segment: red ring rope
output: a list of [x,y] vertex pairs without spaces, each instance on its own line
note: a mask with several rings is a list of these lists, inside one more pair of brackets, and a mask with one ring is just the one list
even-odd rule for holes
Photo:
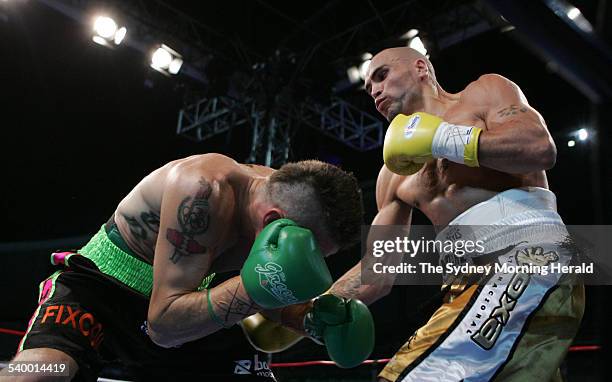
[[[286,367],[303,367],[310,366],[331,365],[335,365],[334,361],[325,360],[316,360],[314,361],[293,362],[277,363],[271,363],[271,367],[281,368]],[[576,345],[569,348],[570,353],[571,352],[598,351],[602,348],[600,345]],[[0,328],[0,333],[10,334],[12,335],[21,336],[26,335],[24,331],[15,330],[3,328]],[[362,365],[369,364],[383,364],[389,362],[389,357],[384,359],[367,360],[362,363]]]

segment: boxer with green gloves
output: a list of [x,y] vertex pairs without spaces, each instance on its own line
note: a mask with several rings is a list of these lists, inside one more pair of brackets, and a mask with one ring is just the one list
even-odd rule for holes
[[[142,364],[146,380],[160,378],[155,368],[162,364],[169,370],[201,376],[204,369],[209,380],[244,380],[274,381],[273,373],[257,350],[275,350],[300,338],[260,320],[245,322],[242,329],[233,325],[258,312],[308,301],[328,290],[333,282],[323,258],[359,241],[363,212],[359,185],[352,175],[333,165],[312,160],[286,164],[277,170],[262,166],[241,164],[221,154],[204,154],[173,161],[147,175],[118,205],[108,222],[78,251],[52,254],[53,263],[68,268],[51,276],[41,284],[40,304],[20,345],[15,361],[64,362],[69,365],[70,377],[94,380],[103,360],[118,360],[130,365]],[[242,330],[253,336],[251,343],[261,342],[267,335],[278,335],[278,340],[254,350]],[[81,327],[65,325],[68,311]],[[192,380],[194,376],[189,377],[177,374],[176,379]],[[211,349],[217,349],[211,361]]]

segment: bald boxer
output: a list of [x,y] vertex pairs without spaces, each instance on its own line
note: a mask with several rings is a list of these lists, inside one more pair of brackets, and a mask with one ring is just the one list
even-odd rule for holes
[[[515,83],[499,75],[487,74],[468,84],[464,90],[453,94],[444,90],[437,80],[434,68],[429,59],[411,48],[403,47],[384,50],[373,57],[364,86],[373,99],[377,109],[391,124],[386,134],[383,152],[385,163],[378,176],[376,191],[378,211],[372,225],[410,225],[412,210],[418,207],[438,230],[437,240],[473,239],[483,241],[487,253],[501,253],[494,261],[516,264],[531,258],[566,264],[573,255],[557,244],[568,237],[557,211],[555,195],[549,190],[545,171],[555,165],[556,149],[542,116],[528,104],[526,97]],[[546,381],[559,379],[558,368],[578,328],[584,310],[584,292],[582,286],[570,283],[557,286],[558,278],[529,275],[522,279],[503,274],[493,276],[477,285],[453,285],[440,308],[398,351],[378,377],[380,381],[480,381],[489,380]],[[330,291],[337,295],[354,298],[370,303],[386,295],[391,290],[393,275],[380,276],[368,285],[361,283],[362,266],[367,270],[371,258],[365,258],[336,282]],[[485,233],[462,232],[467,225],[486,228],[499,225],[495,232],[500,240],[487,240]],[[472,263],[483,259],[455,256],[451,254],[441,254],[441,262]],[[299,312],[292,315],[285,313],[284,323],[300,326]],[[533,226],[548,227],[541,232]]]
[[[120,202],[112,217],[88,243],[78,251],[53,253],[52,263],[65,266],[42,283],[38,307],[19,346],[15,361],[64,362],[70,366],[70,374],[78,379],[94,379],[105,361],[117,359],[151,379],[163,375],[187,378],[186,370],[218,380],[272,380],[273,376],[263,354],[254,353],[236,323],[264,309],[274,309],[308,300],[327,291],[333,282],[322,258],[358,241],[363,212],[359,187],[353,176],[332,165],[317,161],[306,161],[288,164],[277,170],[261,166],[240,164],[222,154],[204,154],[171,162],[148,175]],[[215,286],[214,274],[240,271],[240,275]],[[354,302],[365,316],[369,314],[365,305]]]

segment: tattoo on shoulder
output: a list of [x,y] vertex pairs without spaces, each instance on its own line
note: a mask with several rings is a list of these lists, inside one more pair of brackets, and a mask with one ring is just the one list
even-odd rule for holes
[[175,265],[183,256],[189,256],[197,254],[202,254],[206,252],[206,247],[202,245],[195,240],[195,236],[206,232],[209,225],[209,214],[210,206],[208,200],[212,192],[212,186],[202,178],[199,181],[200,187],[194,196],[187,196],[180,204],[177,210],[177,218],[180,228],[179,230],[168,228],[166,234],[166,239],[176,248],[170,258]]
[[517,115],[520,111],[520,113],[524,113],[527,112],[527,108],[523,106],[519,107],[519,106],[513,104],[498,111],[497,114],[500,117],[507,117],[513,115]]

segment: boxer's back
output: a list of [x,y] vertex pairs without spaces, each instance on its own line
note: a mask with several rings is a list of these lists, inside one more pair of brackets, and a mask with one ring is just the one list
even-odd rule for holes
[[[115,222],[123,238],[129,247],[139,256],[152,263],[158,234],[162,201],[168,178],[187,168],[202,173],[203,177],[212,176],[223,182],[231,174],[243,167],[230,158],[217,154],[203,154],[173,161],[152,172],[140,181],[134,188],[119,204],[114,214]],[[269,171],[272,169],[263,168]]]

